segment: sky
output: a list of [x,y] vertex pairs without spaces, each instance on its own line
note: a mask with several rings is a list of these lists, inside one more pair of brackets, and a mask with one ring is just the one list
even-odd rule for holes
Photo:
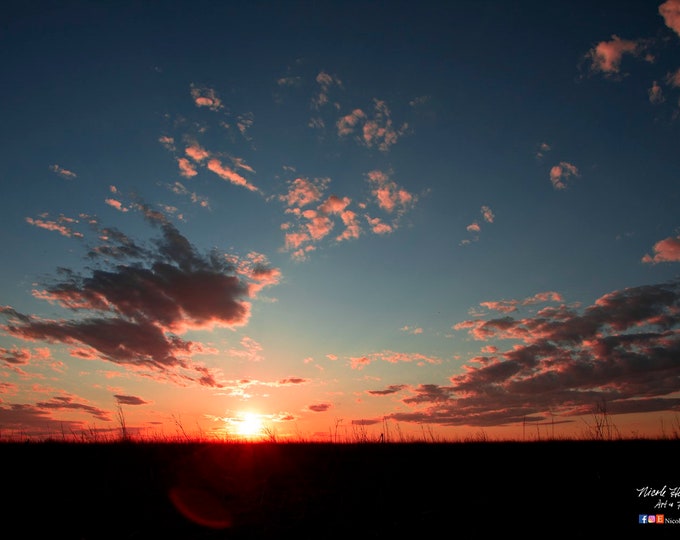
[[0,437],[117,433],[123,420],[129,434],[152,438],[187,434],[220,438],[274,435],[280,439],[333,440],[370,436],[515,439],[594,436],[597,419],[605,416],[621,437],[658,437],[680,431],[680,1],[533,1],[353,2],[11,2],[0,22],[0,56],[3,64],[0,181]]

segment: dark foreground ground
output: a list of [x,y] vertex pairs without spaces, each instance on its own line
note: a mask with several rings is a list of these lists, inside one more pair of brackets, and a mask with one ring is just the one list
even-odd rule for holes
[[[547,538],[680,537],[680,486],[680,441],[555,441],[519,443],[396,443],[392,444],[214,443],[179,444],[119,443],[104,444],[0,443],[2,538],[123,539],[181,538],[190,539],[301,538],[488,538],[493,535]],[[640,524],[640,514],[664,514],[666,523]],[[645,486],[660,493],[640,492]]]

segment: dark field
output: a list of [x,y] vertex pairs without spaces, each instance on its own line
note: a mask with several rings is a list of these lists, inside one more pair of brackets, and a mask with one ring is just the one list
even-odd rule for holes
[[[0,443],[2,463],[2,538],[128,539],[137,538],[234,539],[248,538],[401,538],[405,537],[488,538],[490,534],[517,534],[539,538],[680,537],[680,493],[672,490],[680,484],[680,441],[585,441],[350,444],[266,443],[96,443]],[[665,514],[666,524],[638,524],[640,514]],[[662,491],[639,496],[638,489],[646,487]]]

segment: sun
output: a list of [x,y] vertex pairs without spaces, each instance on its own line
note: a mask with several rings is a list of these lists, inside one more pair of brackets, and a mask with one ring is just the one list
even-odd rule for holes
[[243,412],[238,415],[238,418],[234,419],[235,429],[236,434],[245,438],[255,438],[261,436],[263,431],[263,421],[261,415],[253,412]]

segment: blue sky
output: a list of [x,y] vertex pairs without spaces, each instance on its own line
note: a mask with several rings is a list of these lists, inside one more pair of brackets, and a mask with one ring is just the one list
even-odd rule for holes
[[328,437],[330,429],[381,431],[388,422],[404,431],[462,438],[481,429],[500,438],[527,432],[583,436],[603,403],[623,435],[656,435],[674,425],[679,404],[680,224],[679,220],[680,2],[655,3],[505,2],[301,2],[50,3],[12,6],[2,23],[3,101],[0,238],[4,249],[0,328],[0,425],[4,433],[51,434],[64,428],[115,430],[117,407],[123,407],[130,427],[145,435],[174,433],[178,419],[205,434],[237,434],[248,411],[282,436]]

